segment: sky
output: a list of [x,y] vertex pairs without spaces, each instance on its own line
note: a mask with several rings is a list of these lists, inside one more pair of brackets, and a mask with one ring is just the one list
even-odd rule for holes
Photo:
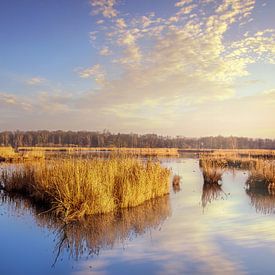
[[57,0],[1,0],[0,5],[0,130],[37,130],[41,129],[56,130],[89,130],[118,132],[153,133],[172,136],[180,135],[189,136],[230,135],[269,138],[275,138],[275,1],[271,0]]

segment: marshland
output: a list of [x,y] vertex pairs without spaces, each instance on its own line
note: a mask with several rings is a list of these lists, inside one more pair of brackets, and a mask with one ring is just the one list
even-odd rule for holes
[[[178,156],[149,156],[110,152],[103,155],[99,152],[72,153],[66,152],[44,152],[45,157],[32,160],[24,158],[12,162],[6,161],[0,164],[1,183],[0,240],[5,247],[1,254],[1,262],[0,273],[25,274],[92,274],[104,273],[121,274],[121,270],[127,270],[134,274],[144,272],[154,274],[164,272],[168,274],[191,273],[259,273],[263,271],[267,274],[273,271],[275,236],[273,229],[275,225],[275,216],[274,160],[264,152],[255,154],[236,150],[227,151],[215,150],[212,152],[182,153]],[[264,260],[258,262],[259,250],[264,252]],[[20,265],[11,265],[14,258],[20,259]]]

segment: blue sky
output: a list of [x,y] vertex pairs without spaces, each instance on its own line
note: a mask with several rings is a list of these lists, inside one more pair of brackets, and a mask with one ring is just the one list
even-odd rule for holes
[[275,52],[273,15],[275,10],[275,2],[266,0],[156,0],[149,1],[133,0],[69,0],[47,1],[0,1],[0,130],[30,129],[99,130],[108,129],[115,132],[155,132],[160,134],[193,136],[212,135],[238,135],[275,138],[275,101],[274,58]]

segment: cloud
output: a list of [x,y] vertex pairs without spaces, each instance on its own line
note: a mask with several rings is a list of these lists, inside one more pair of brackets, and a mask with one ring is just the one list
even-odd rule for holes
[[32,78],[31,78],[25,81],[26,84],[33,86],[43,84],[46,80],[45,78],[39,77],[34,77]]
[[193,2],[193,0],[181,0],[177,2],[176,2],[175,6],[178,7],[182,7],[187,4],[189,4]]
[[120,29],[126,28],[126,24],[124,19],[122,18],[120,18],[116,20],[116,24],[118,28],[122,28]]
[[[214,1],[203,1],[199,10],[193,1],[186,0],[176,2],[177,11],[167,19],[158,17],[154,13],[138,16],[130,19],[121,13],[120,18],[115,20],[110,30],[106,34],[106,44],[113,49],[115,58],[111,61],[116,64],[122,72],[119,79],[111,80],[97,93],[88,93],[86,102],[105,102],[106,108],[112,105],[112,109],[123,104],[132,104],[138,100],[140,105],[148,99],[156,101],[165,99],[169,101],[181,100],[186,105],[195,104],[207,101],[216,100],[220,101],[234,96],[234,82],[239,78],[249,74],[248,65],[258,62],[273,62],[274,42],[273,30],[266,30],[232,41],[224,39],[226,32],[234,25],[246,22],[250,16],[255,4],[255,0],[226,0],[212,5]],[[191,17],[185,18],[188,13],[192,13]]]
[[116,3],[116,0],[90,0],[90,3],[92,7],[92,12],[94,15],[101,14],[105,17],[108,18],[116,17],[118,13],[116,9],[114,7]]
[[[105,128],[130,131],[142,131],[146,129],[150,131],[163,132],[165,127],[172,133],[183,132],[188,128],[192,129],[190,135],[199,135],[215,133],[246,133],[242,130],[247,128],[247,133],[253,134],[253,121],[258,121],[259,130],[254,130],[259,135],[275,136],[271,126],[272,117],[275,117],[273,106],[273,92],[259,93],[253,97],[239,98],[236,94],[236,85],[243,82],[242,77],[247,76],[260,82],[262,78],[251,71],[251,64],[274,64],[275,49],[274,29],[270,28],[262,29],[258,27],[248,28],[248,22],[252,19],[253,11],[257,7],[254,0],[225,0],[221,1],[207,0],[196,1],[186,0],[177,1],[171,4],[172,13],[167,11],[166,16],[161,17],[155,12],[148,12],[137,15],[132,10],[128,13],[126,5],[119,12],[119,2],[112,0],[91,0],[92,14],[105,17],[96,19],[95,29],[90,31],[90,38],[97,51],[96,63],[87,68],[78,68],[76,71],[81,79],[93,79],[99,86],[83,91],[77,91],[77,95],[63,95],[40,95],[38,102],[52,107],[56,110],[73,114],[76,127],[84,125],[81,116],[87,118],[86,125],[99,125],[94,118],[98,118]],[[262,114],[257,117],[253,110],[260,110]],[[250,115],[245,113],[245,108],[249,109]],[[179,129],[176,125],[183,125]],[[54,99],[58,102],[55,106]]]
[[100,51],[100,55],[104,56],[108,56],[112,54],[112,51],[108,48],[110,47],[105,46],[104,45]]
[[21,99],[15,95],[7,93],[4,93],[0,92],[0,107],[3,109],[8,109],[12,108],[21,109],[25,111],[29,111],[31,109],[31,105],[29,102],[25,101],[25,102]]
[[93,78],[97,84],[103,84],[105,81],[105,74],[103,69],[101,65],[99,64],[97,64],[89,68],[83,69],[78,69],[76,70],[81,78]]

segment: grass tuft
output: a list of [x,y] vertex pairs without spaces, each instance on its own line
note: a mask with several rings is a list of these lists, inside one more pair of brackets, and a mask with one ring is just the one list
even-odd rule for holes
[[88,215],[111,212],[121,208],[133,207],[141,204],[146,201],[169,193],[169,180],[170,172],[168,169],[161,167],[160,163],[151,161],[143,162],[135,157],[112,157],[108,159],[64,159],[33,163],[24,163],[16,169],[7,170],[3,170],[1,176],[1,183],[2,187],[6,192],[23,194],[37,202],[47,205],[53,213],[67,222],[72,220],[76,220]]

